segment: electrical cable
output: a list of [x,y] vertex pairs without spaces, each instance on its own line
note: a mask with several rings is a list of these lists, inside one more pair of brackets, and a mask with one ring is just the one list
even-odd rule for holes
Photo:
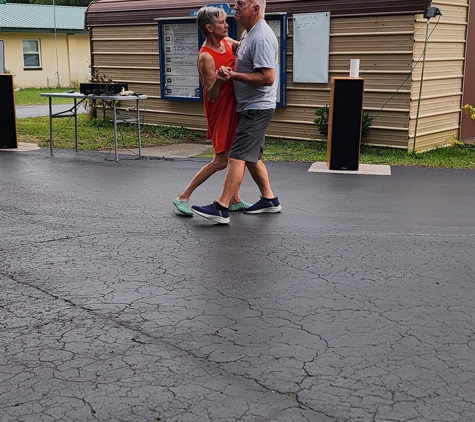
[[[121,129],[120,125],[117,125],[118,136],[119,135],[122,142],[122,147],[131,154],[136,156],[133,160],[144,158],[142,157],[138,157],[138,153],[134,152],[125,145],[124,135]],[[126,107],[127,114],[124,119],[134,119],[140,126],[140,115],[137,120],[137,117],[132,115]],[[113,109],[113,100],[109,100],[103,99],[102,101],[108,108]],[[145,118],[145,105],[143,99],[138,98],[143,104],[143,122]],[[107,159],[112,151],[112,148],[110,148],[107,156],[104,161],[112,161]],[[122,113],[116,109],[116,117]],[[140,94],[132,94],[138,97]],[[128,122],[129,126],[133,122]],[[140,114],[140,106],[138,111]],[[114,140],[114,148],[115,146],[115,138]],[[124,159],[126,160],[130,160],[132,159]],[[100,129],[97,127],[98,131]]]
[[[381,107],[376,114],[376,115],[370,118],[370,122],[374,121],[375,118],[379,116],[379,115],[383,110],[386,105],[393,99],[402,87],[412,75],[414,70],[417,66],[422,58],[424,54],[425,48],[423,52],[419,57],[418,60],[417,60],[407,76],[392,95],[389,98]],[[440,21],[440,14],[439,17],[434,27],[428,36],[426,42],[429,40]],[[418,31],[414,32],[417,33],[424,26],[421,26]],[[388,57],[390,56],[388,54],[384,60]]]
[[[129,160],[146,159],[153,160],[176,161],[199,161],[206,162],[209,160],[203,159],[201,160],[185,158],[173,158],[162,156],[138,157],[137,153],[129,149],[125,144],[125,137],[119,125],[118,127],[119,134],[122,142],[122,147],[135,156],[134,158],[126,158],[121,160]],[[85,103],[86,100],[90,100],[88,93],[74,106],[57,114],[57,115],[62,114],[69,113],[76,109],[81,105],[87,110]],[[65,123],[55,135],[58,136],[70,123],[75,114],[71,114]],[[139,98],[139,100],[142,104],[143,108],[142,113],[142,121],[138,120],[138,124],[145,125],[145,103],[143,99]],[[113,109],[113,105],[111,101],[103,99],[102,101],[109,109]],[[101,131],[99,125],[94,125],[100,138],[105,136]],[[110,148],[104,161],[116,161],[109,158],[113,148]],[[129,112],[125,118],[136,119],[136,116],[134,116]],[[116,115],[122,114],[120,111],[116,111]],[[142,94],[133,94],[138,97]],[[130,125],[132,122],[129,122],[129,127]],[[139,108],[139,114],[140,112],[140,106]]]
[[412,35],[411,33],[411,37],[407,39],[397,46],[394,50],[389,53],[383,58],[382,59],[377,61],[372,65],[368,68],[360,72],[360,73],[364,73],[368,71],[379,64],[383,62],[393,54],[401,47],[410,41],[413,41],[414,37],[414,35],[418,33],[423,27],[421,26],[420,28],[416,30]]
[[417,137],[417,133],[419,118],[421,100],[424,74],[425,64],[426,53],[428,41],[433,31],[437,26],[441,16],[439,14],[439,18],[435,26],[429,35],[430,18],[427,18],[426,29],[426,34],[423,51],[422,55],[423,59],[421,73],[421,77],[419,93],[417,110],[416,114],[416,118],[414,132],[413,144],[413,148],[412,152],[415,154],[416,143]]
[[[76,105],[68,109],[61,112],[55,114],[56,117],[62,114],[71,113],[74,111],[77,116],[77,106],[78,108],[80,104],[84,102],[86,98],[84,98],[77,102]],[[59,131],[54,134],[56,136],[60,134],[69,124],[74,116],[74,114],[71,114],[64,125],[59,129]]]
[[[144,100],[140,98],[140,94],[136,93],[132,94],[137,97],[139,101],[141,101],[143,106],[142,119],[143,119],[141,124],[140,119],[140,108],[139,106],[139,110],[136,110],[139,115],[138,119],[130,113],[130,112],[129,108],[125,108],[128,113],[128,118],[136,120],[138,124],[143,126],[145,121],[145,104]],[[138,153],[135,152],[129,149],[125,144],[124,136],[119,126],[118,128],[122,141],[122,147],[130,153],[137,156],[135,159],[139,159],[144,157],[138,157]],[[134,122],[129,122],[129,128],[131,123],[133,123]],[[117,112],[118,115],[121,112]]]

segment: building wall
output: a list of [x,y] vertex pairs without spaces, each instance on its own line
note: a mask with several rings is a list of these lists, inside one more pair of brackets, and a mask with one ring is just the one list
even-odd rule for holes
[[[467,42],[465,50],[466,52],[466,57],[464,73],[464,92],[462,102],[463,105],[469,104],[475,107],[475,2],[469,3],[468,19],[469,25],[467,37]],[[468,141],[475,141],[475,121],[463,115],[462,119],[460,139]]]
[[[365,78],[365,111],[375,118],[368,142],[377,145],[388,145],[407,149],[409,120],[410,80],[414,25],[414,18],[411,14],[399,16],[344,17],[331,19],[330,64],[330,76],[348,76],[350,58],[361,58],[360,75]],[[154,25],[91,27],[92,43],[92,62],[105,74],[115,80],[128,82],[130,89],[148,95],[145,121],[152,124],[165,124],[202,129],[206,127],[202,104],[164,100],[160,100],[160,87],[158,49],[158,26]],[[314,121],[316,108],[329,104],[330,84],[305,84],[292,82],[292,23],[289,18],[289,30],[287,64],[287,107],[278,108],[267,135],[291,139],[322,140]]]
[[[368,140],[369,144],[412,150],[416,134],[415,150],[424,150],[449,143],[452,135],[458,136],[460,115],[467,20],[468,0],[447,0],[436,5],[443,10],[443,19],[432,18],[429,23],[429,38],[424,66],[424,80],[419,104],[422,69],[422,53],[424,49],[427,21],[422,14],[394,14],[358,16],[332,16],[330,33],[330,77],[348,76],[350,59],[360,58],[360,76],[365,78],[364,112],[374,118]],[[111,25],[109,20],[108,25],[91,27],[92,63],[114,80],[128,82],[130,89],[147,95],[145,122],[202,129],[206,126],[202,104],[160,99],[160,85],[158,51],[158,30],[156,22],[137,25]],[[305,84],[292,82],[292,20],[289,18],[289,33],[287,47],[287,107],[277,109],[267,135],[289,139],[321,140],[317,127],[314,121],[316,108],[329,104],[330,84]]]
[[[375,118],[367,142],[376,145],[387,145],[403,148],[407,147],[410,92],[410,81],[405,80],[410,76],[414,25],[413,15],[392,16],[344,17],[331,19],[330,42],[330,77],[349,76],[350,59],[355,58],[360,59],[360,76],[365,79],[364,112]],[[318,132],[313,121],[315,117],[314,112],[316,108],[329,104],[330,84],[297,84],[292,82],[292,35],[288,43],[288,84],[287,88],[288,106],[285,110],[278,110],[274,121],[282,118],[286,125],[288,133],[303,135],[308,139],[319,138]],[[296,118],[288,119],[290,109]]]
[[[433,2],[433,6],[439,7],[444,15],[440,17],[431,18],[428,26],[427,21],[422,15],[416,16],[414,51],[414,70],[411,85],[410,123],[408,149],[425,150],[438,146],[450,144],[452,137],[459,137],[463,87],[465,55],[466,49],[468,10],[468,0],[446,0]],[[422,77],[424,47],[428,38],[423,78]]]
[[[87,80],[89,75],[90,57],[90,43],[89,34],[74,34],[58,33],[55,41],[54,33],[16,32],[4,32],[0,35],[5,42],[5,65],[7,70],[14,73],[14,82],[16,87],[51,87],[60,86],[69,87]],[[38,70],[23,70],[22,39],[40,39],[41,63],[42,68]],[[58,67],[57,65],[56,56],[58,57]],[[57,76],[59,68],[59,81]],[[56,43],[58,52],[56,54]]]

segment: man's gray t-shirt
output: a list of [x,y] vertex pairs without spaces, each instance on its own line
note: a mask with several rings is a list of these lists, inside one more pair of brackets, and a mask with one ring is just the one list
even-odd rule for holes
[[[278,63],[278,41],[273,31],[263,18],[252,27],[250,32],[244,31],[241,37],[240,43],[236,54],[235,71],[239,73],[252,73],[255,69],[264,68],[270,68],[277,69]],[[245,110],[257,110],[274,109],[276,106],[276,97],[278,81],[276,76],[273,86],[260,86],[248,84],[233,80],[238,112]]]

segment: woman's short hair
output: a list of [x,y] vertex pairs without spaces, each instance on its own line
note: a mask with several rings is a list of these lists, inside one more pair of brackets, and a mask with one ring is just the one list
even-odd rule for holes
[[197,16],[197,24],[202,33],[204,37],[207,37],[208,33],[206,29],[206,24],[215,25],[221,14],[226,18],[227,16],[223,9],[217,7],[211,6],[206,6],[198,10]]

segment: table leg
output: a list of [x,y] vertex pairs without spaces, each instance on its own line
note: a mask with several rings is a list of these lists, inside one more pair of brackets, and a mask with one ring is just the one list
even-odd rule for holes
[[75,142],[76,152],[78,152],[78,130],[77,111],[77,100],[78,99],[74,98],[74,113],[75,131]]
[[50,134],[50,155],[53,156],[53,147],[54,149],[53,140],[53,120],[52,101],[52,97],[49,97],[49,114]]
[[112,101],[113,105],[113,115],[114,131],[115,151],[115,161],[118,162],[118,145],[117,130],[117,126],[116,107],[116,103],[113,99]]
[[140,159],[141,157],[141,127],[140,118],[139,103],[139,99],[136,100],[137,119],[137,123],[138,139],[138,155]]

